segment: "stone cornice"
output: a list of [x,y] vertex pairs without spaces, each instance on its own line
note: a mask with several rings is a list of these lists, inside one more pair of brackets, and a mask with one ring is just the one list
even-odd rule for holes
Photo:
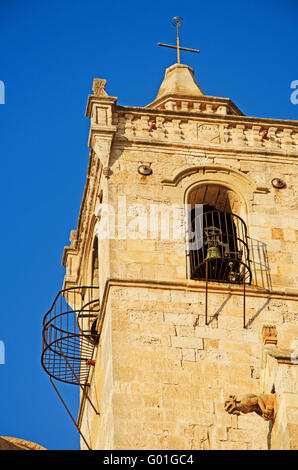
[[298,365],[297,356],[297,351],[296,351],[289,349],[281,349],[274,345],[266,345],[265,347],[264,345],[264,350],[267,354],[275,359],[276,359],[279,364]]
[[[205,294],[206,286],[204,281],[197,281],[189,280],[185,282],[172,282],[149,280],[113,279],[107,279],[101,299],[101,306],[100,323],[102,326],[110,290],[113,287],[125,287],[138,288],[163,289],[178,290],[188,292],[201,292]],[[290,289],[268,291],[268,290],[250,286],[246,286],[246,296],[272,299],[293,300],[298,300],[298,289],[292,289],[292,293]],[[224,285],[210,282],[208,285],[208,291],[210,292],[243,296],[243,287],[237,287],[234,285]]]
[[246,149],[234,149],[230,147],[226,148],[222,146],[206,146],[199,144],[195,146],[181,143],[176,143],[172,145],[152,140],[149,145],[148,141],[144,141],[140,139],[133,139],[129,141],[121,137],[119,138],[115,137],[113,143],[113,149],[136,149],[143,152],[158,152],[172,155],[173,151],[177,154],[195,156],[199,158],[210,159],[210,161],[214,158],[220,158],[224,161],[222,162],[229,170],[229,166],[225,165],[225,159],[245,160],[250,161],[253,155],[254,161],[259,161],[269,163],[282,164],[292,164],[296,162],[297,156],[292,154],[282,153],[278,152],[260,151],[260,149],[254,149],[255,151],[249,151]]
[[114,138],[124,144],[130,143],[164,147],[181,147],[189,149],[197,148],[211,151],[217,149],[237,154],[245,152],[251,154],[298,156],[298,121],[285,121],[268,119],[250,118],[243,116],[224,116],[217,114],[200,113],[200,114],[166,111],[160,111],[156,114],[152,114],[152,110],[146,110],[139,108],[125,108],[121,110],[118,106],[114,118],[114,123],[118,127]]
[[[237,121],[241,122],[243,124],[248,123],[252,123],[268,125],[285,127],[286,126],[293,126],[298,128],[298,120],[276,119],[261,117],[256,117],[243,115],[223,115],[215,113],[197,112],[193,112],[178,110],[180,111],[162,110],[152,109],[145,107],[124,106],[118,105],[115,108],[115,112],[124,113],[133,113],[137,115],[146,115],[150,116],[155,115],[175,118],[202,119],[204,120],[209,119],[218,121],[219,123],[223,123]],[[227,98],[215,98],[218,100],[231,101]]]
[[200,150],[206,152],[205,158],[212,157],[209,153],[220,154],[233,155],[238,156],[242,155],[251,158],[252,154],[255,158],[256,155],[267,158],[262,158],[262,161],[271,161],[275,163],[283,163],[285,162],[274,161],[271,157],[275,156],[279,159],[289,159],[289,163],[295,161],[298,156],[298,149],[295,153],[272,149],[270,150],[254,147],[248,148],[237,148],[230,146],[225,146],[220,144],[214,145],[199,142],[195,144],[190,142],[180,141],[171,141],[173,142],[162,141],[155,139],[150,140],[139,137],[130,138],[128,141],[124,136],[115,135],[113,146],[116,148],[118,140],[120,148],[128,148],[137,147],[146,150],[150,146],[153,151],[162,151],[168,149],[186,152],[189,154]]
[[[188,103],[192,105],[192,106],[205,104],[205,106],[208,104],[217,109],[220,114],[222,113],[220,106],[224,106],[226,110],[224,114],[237,115],[243,115],[240,109],[228,98],[215,97],[211,96],[202,95],[199,97],[194,98],[193,96],[189,95],[176,95],[174,98],[171,94],[167,94],[147,105],[144,109],[150,109],[157,110],[161,105],[166,106],[169,102],[173,101],[183,105],[183,103],[187,104]],[[196,107],[191,109],[186,112],[191,112],[192,114],[196,112]],[[160,110],[163,111],[163,109]]]
[[85,114],[87,117],[91,118],[92,110],[94,104],[104,105],[113,106],[115,105],[117,101],[117,97],[106,96],[102,96],[90,95],[88,97]]

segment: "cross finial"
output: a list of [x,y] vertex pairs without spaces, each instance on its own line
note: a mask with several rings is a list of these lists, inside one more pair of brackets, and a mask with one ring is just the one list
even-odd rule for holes
[[171,22],[177,29],[177,44],[176,46],[160,43],[156,44],[159,46],[162,46],[176,49],[177,51],[177,63],[180,64],[180,50],[190,51],[191,52],[197,53],[201,52],[199,50],[181,47],[180,46],[179,28],[183,23],[183,18],[179,16],[177,16],[172,18]]

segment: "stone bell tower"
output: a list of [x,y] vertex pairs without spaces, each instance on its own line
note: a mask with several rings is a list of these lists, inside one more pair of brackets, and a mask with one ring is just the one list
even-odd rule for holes
[[297,358],[298,352],[297,293],[297,189],[298,123],[294,121],[246,117],[230,99],[205,95],[195,78],[193,69],[187,65],[175,64],[167,69],[156,99],[145,107],[117,105],[117,98],[106,94],[106,80],[94,79],[92,94],[88,98],[86,114],[90,120],[90,154],[87,178],[76,231],[71,231],[71,245],[64,249],[63,261],[66,271],[63,289],[80,289],[95,288],[97,300],[92,312],[92,328],[88,327],[89,318],[73,307],[74,297],[68,302],[81,319],[80,330],[83,335],[86,328],[95,339],[90,356],[81,360],[79,369],[75,369],[66,353],[66,367],[73,367],[72,375],[77,378],[82,374],[82,363],[86,365],[77,426],[84,437],[81,448],[103,449],[298,449],[298,421]]

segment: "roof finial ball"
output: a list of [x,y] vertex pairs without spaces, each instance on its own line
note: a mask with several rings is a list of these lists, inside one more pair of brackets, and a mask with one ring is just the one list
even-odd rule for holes
[[171,22],[175,27],[176,25],[177,33],[177,63],[180,64],[180,41],[179,32],[179,28],[183,23],[183,18],[179,16],[175,16],[177,17],[172,18]]
[[174,26],[178,26],[177,27],[183,24],[184,19],[180,16],[176,16],[171,19],[171,22]]

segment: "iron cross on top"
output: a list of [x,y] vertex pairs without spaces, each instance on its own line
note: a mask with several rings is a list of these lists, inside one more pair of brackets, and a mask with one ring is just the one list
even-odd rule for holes
[[183,18],[178,16],[172,18],[171,22],[177,29],[177,44],[176,46],[160,43],[156,44],[159,46],[162,46],[177,49],[177,63],[180,64],[180,50],[190,51],[191,52],[197,53],[201,52],[199,50],[181,47],[180,48],[179,28],[183,23]]

